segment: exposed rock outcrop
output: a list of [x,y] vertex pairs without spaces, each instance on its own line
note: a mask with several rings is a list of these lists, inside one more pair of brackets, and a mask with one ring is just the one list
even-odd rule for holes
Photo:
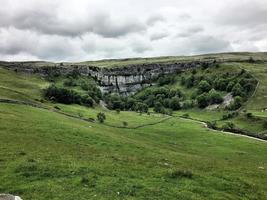
[[9,194],[0,194],[0,200],[22,200],[20,197],[11,195]]
[[9,69],[20,72],[42,74],[40,75],[46,76],[50,74],[56,74],[65,75],[75,71],[79,72],[81,75],[90,76],[94,77],[98,82],[103,92],[109,92],[132,93],[142,88],[151,84],[158,77],[163,74],[171,74],[202,66],[206,66],[207,67],[214,64],[217,61],[213,60],[208,61],[201,61],[183,62],[168,64],[149,64],[131,65],[122,67],[106,68],[84,65],[60,64],[38,67],[34,63],[20,62],[4,62],[0,63],[3,66]]

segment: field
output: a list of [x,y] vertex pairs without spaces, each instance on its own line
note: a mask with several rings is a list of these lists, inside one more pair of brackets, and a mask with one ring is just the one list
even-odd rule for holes
[[[0,68],[0,100],[7,99],[14,101],[9,103],[0,102],[0,193],[12,193],[31,200],[62,199],[178,199],[255,200],[267,200],[267,142],[208,129],[200,121],[218,121],[219,125],[225,124],[228,120],[221,120],[225,111],[213,111],[197,109],[182,110],[175,112],[172,117],[160,114],[151,113],[150,115],[127,111],[111,111],[101,107],[89,108],[78,105],[70,105],[56,104],[46,101],[42,101],[42,89],[50,85],[47,81],[37,76],[32,76],[11,72]],[[266,107],[267,87],[267,79],[266,64],[234,63],[226,64],[216,70],[244,68],[252,73],[260,82],[256,92],[242,108],[262,120],[267,118],[267,113],[261,111]],[[259,132],[265,131],[263,126],[255,118],[251,120],[242,114],[233,120],[239,127],[252,131]],[[107,119],[103,124],[85,119],[96,119],[97,112],[105,112]],[[181,118],[183,114],[188,114],[193,120]],[[28,102],[28,105],[22,105],[21,102]],[[178,84],[173,87],[183,87]],[[127,121],[127,126],[122,124]]]

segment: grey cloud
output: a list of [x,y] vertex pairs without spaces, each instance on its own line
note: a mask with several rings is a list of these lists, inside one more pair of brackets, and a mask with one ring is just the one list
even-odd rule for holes
[[176,37],[179,37],[184,38],[191,37],[193,35],[200,33],[204,31],[204,28],[200,26],[194,26],[196,27],[192,27],[188,28],[181,32],[176,35]]
[[247,27],[247,28],[260,25],[265,24],[267,25],[267,1],[261,1],[257,0],[253,1],[243,0],[245,1],[239,1],[235,2],[233,1],[228,5],[222,8],[215,18],[215,22],[217,22],[225,25],[238,26]]
[[152,41],[159,40],[165,38],[169,35],[167,32],[157,32],[159,33],[155,33],[151,34],[150,39]]
[[190,38],[190,41],[186,42],[191,46],[192,49],[190,50],[194,53],[205,53],[218,52],[222,52],[231,51],[232,49],[230,42],[224,40],[213,36],[207,35],[203,35],[199,36]]
[[43,7],[39,8],[35,6],[32,8],[19,10],[18,12],[14,14],[10,12],[0,10],[0,16],[3,16],[0,19],[0,27],[14,27],[18,29],[26,30],[30,30],[45,34],[68,36],[80,36],[85,33],[92,32],[103,36],[104,37],[117,37],[126,35],[130,33],[138,32],[146,30],[146,26],[141,22],[135,19],[128,18],[120,19],[116,19],[110,14],[103,11],[96,12],[98,13],[94,15],[88,14],[82,17],[78,18],[73,17],[73,19],[67,19],[60,17],[60,9]]
[[4,0],[0,8],[0,55],[2,59],[29,58],[49,60],[78,60],[143,56],[179,55],[207,53],[212,52],[249,50],[266,51],[267,45],[267,0],[228,0],[217,2],[210,0],[183,0],[179,1],[169,0],[156,0],[152,1],[134,0],[119,0],[115,1],[101,0],[80,1],[74,0],[22,0]]
[[146,30],[146,26],[141,22],[137,20],[130,19],[126,20],[115,20],[110,17],[112,16],[106,15],[98,15],[94,20],[92,27],[92,32],[101,35],[105,37],[117,37],[125,35],[130,33],[134,33],[144,31]]
[[158,22],[162,22],[166,20],[165,19],[161,14],[154,14],[152,15],[148,18],[146,22],[148,24],[146,25],[152,26]]

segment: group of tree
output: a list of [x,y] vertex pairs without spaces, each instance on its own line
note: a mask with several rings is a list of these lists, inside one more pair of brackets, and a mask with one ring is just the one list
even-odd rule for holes
[[90,107],[93,106],[94,100],[88,95],[82,95],[79,93],[71,89],[64,88],[55,86],[56,85],[52,85],[45,89],[44,90],[44,95],[46,99],[56,102],[66,104],[76,104],[85,105]]
[[199,95],[196,100],[197,100],[198,105],[200,108],[204,108],[209,105],[212,104],[219,104],[223,102],[223,98],[221,94],[217,91],[215,89],[211,89],[209,92],[205,92]]
[[182,76],[181,80],[181,84],[188,88],[192,88],[194,87],[198,90],[191,97],[196,100],[199,107],[203,108],[211,104],[217,104],[222,103],[223,99],[220,92],[230,92],[234,96],[234,100],[228,108],[232,110],[238,109],[246,99],[254,90],[256,86],[257,82],[254,77],[242,69],[239,73],[231,73],[227,72],[221,75],[213,74],[198,75],[193,72],[187,76]]

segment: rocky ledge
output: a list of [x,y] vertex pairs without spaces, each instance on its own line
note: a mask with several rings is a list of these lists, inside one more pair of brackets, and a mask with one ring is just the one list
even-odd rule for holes
[[20,197],[11,195],[9,194],[0,194],[0,200],[22,200]]
[[33,62],[1,62],[0,65],[6,68],[17,72],[32,73],[40,74],[44,76],[48,76],[50,74],[65,75],[71,73],[75,71],[85,76],[92,76],[98,81],[99,85],[103,92],[117,92],[126,94],[133,93],[140,89],[153,83],[153,80],[157,79],[161,75],[178,73],[186,70],[203,66],[208,67],[215,64],[217,60],[210,60],[206,61],[179,62],[170,64],[148,64],[130,65],[122,67],[106,68],[85,65],[69,64],[68,63],[60,64],[38,66]]

